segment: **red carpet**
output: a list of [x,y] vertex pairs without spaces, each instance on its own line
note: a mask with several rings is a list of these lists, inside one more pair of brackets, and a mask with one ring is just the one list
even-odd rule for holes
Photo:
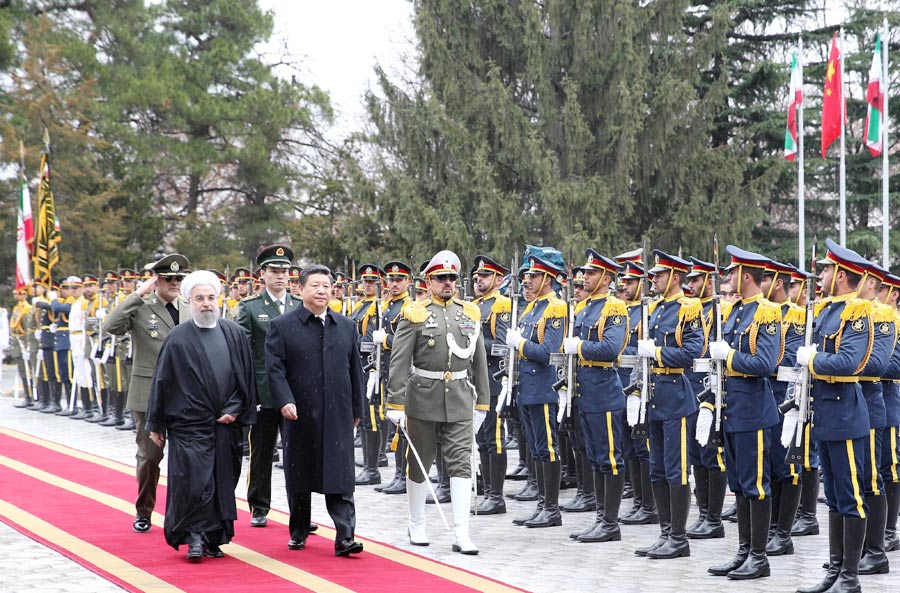
[[[158,512],[153,518],[154,528],[148,535],[130,532],[135,486],[133,468],[0,427],[0,520],[130,591],[204,593],[225,590],[233,593],[266,591],[281,592],[308,591],[335,593],[342,592],[427,591],[431,593],[451,593],[477,591],[511,593],[520,589],[362,537],[366,552],[348,559],[333,556],[333,530],[323,527],[309,538],[306,549],[299,552],[287,550],[287,514],[272,511],[269,529],[249,529],[249,513],[240,510],[234,541],[223,548],[227,557],[189,565],[184,558],[185,547],[178,553],[165,543],[161,527],[163,518]],[[158,488],[158,508],[165,503],[165,479]]]

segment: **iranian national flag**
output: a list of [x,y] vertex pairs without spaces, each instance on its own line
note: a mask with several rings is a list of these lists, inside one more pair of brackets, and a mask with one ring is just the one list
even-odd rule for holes
[[881,39],[879,34],[877,39],[869,74],[869,79],[866,96],[866,100],[868,104],[867,116],[865,126],[865,144],[872,156],[879,156],[882,152],[882,130],[884,107],[884,91],[881,78],[882,74]]
[[785,158],[790,161],[794,161],[798,150],[798,111],[802,105],[803,98],[802,89],[802,74],[796,53],[795,53],[793,57],[791,70],[790,87],[788,97],[789,102],[787,112],[787,121],[785,134],[784,153]]
[[34,231],[30,195],[27,184],[27,180],[23,171],[20,185],[17,226],[16,267],[16,288],[21,288],[29,285],[31,281],[30,276],[30,255],[34,239]]

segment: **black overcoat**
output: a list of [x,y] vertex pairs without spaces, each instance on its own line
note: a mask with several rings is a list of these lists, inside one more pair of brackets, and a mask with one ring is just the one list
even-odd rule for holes
[[361,418],[363,408],[364,386],[354,322],[327,309],[324,324],[303,305],[270,321],[266,341],[266,365],[273,404],[277,410],[290,403],[296,403],[298,417],[296,421],[285,420],[283,428],[284,464],[286,487],[289,493],[313,492],[333,494],[352,493],[355,482],[354,447],[354,419]]

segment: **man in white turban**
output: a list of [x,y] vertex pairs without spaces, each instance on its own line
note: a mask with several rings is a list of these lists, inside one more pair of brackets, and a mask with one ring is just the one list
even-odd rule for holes
[[214,273],[204,270],[190,273],[181,282],[181,296],[189,305],[192,322],[180,324],[171,330],[162,347],[154,374],[147,412],[146,426],[154,443],[162,449],[167,437],[170,442],[168,460],[169,474],[164,530],[167,543],[177,550],[181,544],[188,544],[187,560],[196,562],[204,556],[215,558],[224,555],[219,546],[228,543],[234,535],[233,522],[237,519],[234,491],[241,469],[242,427],[256,421],[257,394],[252,356],[248,339],[240,326],[226,319],[220,319],[217,298],[222,286]]

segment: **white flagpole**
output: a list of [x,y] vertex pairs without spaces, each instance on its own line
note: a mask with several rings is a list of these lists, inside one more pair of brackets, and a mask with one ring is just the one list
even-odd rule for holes
[[888,71],[888,28],[886,17],[883,22],[882,45],[882,69],[880,86],[883,96],[882,131],[882,215],[883,219],[882,230],[882,240],[883,248],[882,265],[885,269],[889,269],[890,263],[889,237],[890,219],[889,178],[888,139],[888,101],[889,95],[888,88],[889,84]]
[[844,33],[842,27],[839,34],[840,67],[841,82],[840,87],[840,153],[839,176],[839,202],[840,214],[839,243],[842,247],[846,245],[846,191],[845,148],[845,120],[846,116],[845,109],[844,85],[843,81],[845,69],[844,68]]
[[[797,110],[798,142],[797,141],[798,159],[798,198],[799,224],[798,265],[801,269],[805,269],[805,191],[804,168],[804,143],[803,102],[802,100]],[[798,54],[797,58],[801,92],[803,83],[803,49],[802,36],[798,36]],[[794,97],[789,98],[793,101]]]

